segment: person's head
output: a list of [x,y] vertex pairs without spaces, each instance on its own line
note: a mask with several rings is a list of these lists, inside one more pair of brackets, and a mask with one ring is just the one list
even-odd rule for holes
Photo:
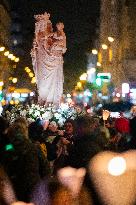
[[22,117],[20,117],[16,119],[15,120],[13,124],[14,129],[16,127],[18,131],[22,134],[24,133],[24,137],[27,138],[28,138],[28,123],[26,119]]
[[29,137],[32,141],[36,142],[37,141],[41,142],[42,140],[43,127],[41,123],[39,122],[41,121],[35,121],[37,122],[32,122],[29,126],[28,131],[29,129]]
[[55,121],[51,121],[48,126],[48,129],[53,132],[56,132],[58,130],[58,126],[56,122]]
[[77,122],[77,134],[79,137],[83,137],[82,136],[91,134],[95,129],[95,125],[94,125],[95,123],[94,119],[92,117],[85,115],[87,116],[82,116],[78,118],[77,119],[76,124]]
[[13,123],[8,129],[7,135],[8,139],[10,139],[11,142],[14,142],[14,140],[22,140],[30,138],[28,136],[28,128],[22,123],[23,124],[17,123]]
[[28,123],[26,119],[22,117],[18,117],[20,118],[16,118],[14,122],[16,124],[22,125],[26,127],[27,129],[28,127]]
[[6,131],[8,127],[8,125],[9,125],[7,120],[2,117],[0,117],[0,135],[3,135]]
[[74,120],[70,119],[66,120],[66,121],[64,125],[65,133],[68,135],[73,135],[75,133],[76,125]]
[[16,198],[13,190],[8,178],[5,173],[3,169],[3,168],[0,167],[0,205],[9,205],[17,200],[16,199]]

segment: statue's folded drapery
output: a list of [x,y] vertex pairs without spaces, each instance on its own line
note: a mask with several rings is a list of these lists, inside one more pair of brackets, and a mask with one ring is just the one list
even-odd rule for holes
[[33,43],[33,48],[31,52],[32,57],[33,69],[35,74],[38,92],[38,100],[40,104],[44,104],[46,105],[50,103],[54,105],[59,105],[60,103],[63,92],[63,83],[64,79],[63,74],[63,54],[65,53],[66,49],[66,39],[65,34],[63,30],[64,26],[61,22],[56,25],[57,31],[53,33],[52,30],[52,25],[49,19],[49,16],[46,12],[42,17],[42,21],[41,23],[43,23],[43,16],[44,18],[44,23],[45,25],[40,27],[44,28],[42,32],[41,31],[37,31],[40,26],[38,28],[37,24],[39,23],[40,25],[40,21],[38,18],[38,23],[37,21],[36,26],[35,39]]

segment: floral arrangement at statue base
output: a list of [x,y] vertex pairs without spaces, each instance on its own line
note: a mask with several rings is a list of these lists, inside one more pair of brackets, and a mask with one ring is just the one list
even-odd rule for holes
[[71,107],[67,104],[61,104],[61,106],[57,109],[52,106],[47,107],[41,106],[37,104],[32,104],[31,106],[27,105],[28,106],[18,105],[16,106],[11,109],[11,111],[6,111],[6,116],[10,122],[11,124],[16,118],[21,117],[23,117],[27,119],[29,123],[36,121],[38,119],[40,119],[44,121],[54,121],[61,127],[63,126],[64,122],[68,119],[75,119],[79,116],[86,114],[84,113],[86,112],[82,111],[80,107]]

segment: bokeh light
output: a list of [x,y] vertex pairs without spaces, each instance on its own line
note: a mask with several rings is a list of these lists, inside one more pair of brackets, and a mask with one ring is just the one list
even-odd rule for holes
[[121,175],[125,172],[126,168],[126,162],[124,158],[122,157],[121,157],[118,156],[113,158],[109,161],[108,166],[108,170],[109,174],[114,175],[112,176],[117,176]]

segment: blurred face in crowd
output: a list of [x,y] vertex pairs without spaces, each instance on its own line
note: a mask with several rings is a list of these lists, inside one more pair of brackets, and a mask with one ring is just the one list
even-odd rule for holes
[[69,135],[72,135],[74,130],[73,126],[70,122],[66,122],[68,123],[65,123],[64,129],[65,127],[65,133]]
[[55,122],[51,122],[48,127],[50,131],[55,132],[57,132],[58,128],[58,126]]

